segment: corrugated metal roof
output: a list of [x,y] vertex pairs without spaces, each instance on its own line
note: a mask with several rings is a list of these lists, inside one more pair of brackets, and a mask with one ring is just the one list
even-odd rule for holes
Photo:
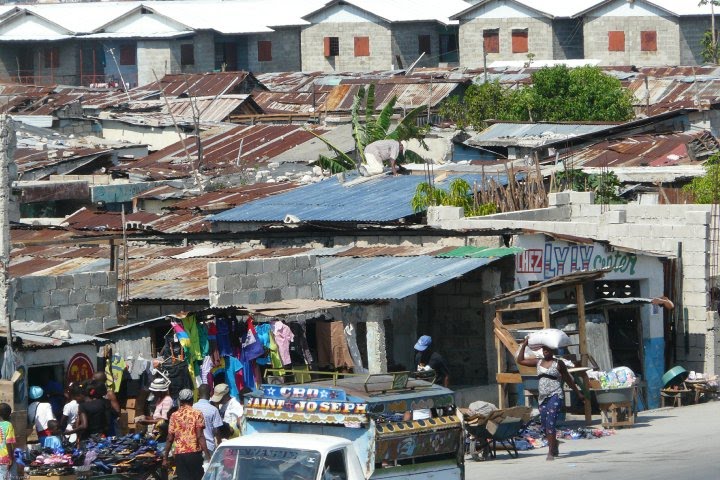
[[327,300],[346,301],[365,301],[401,299],[454,279],[492,262],[497,258],[441,258],[425,256],[415,257],[384,257],[366,258],[344,257],[320,257],[322,281],[322,297]]
[[560,123],[513,123],[499,122],[491,125],[484,130],[466,140],[465,144],[477,146],[520,146],[533,147],[540,146],[546,143],[602,131],[614,127],[617,123],[610,124]]
[[[282,222],[288,214],[296,216],[301,221],[370,222],[392,222],[415,214],[410,203],[418,184],[426,180],[423,176],[392,176],[382,175],[365,178],[347,174],[348,181],[342,183],[336,177],[271,197],[255,201],[222,213],[208,217],[210,222]],[[444,188],[457,176],[450,176],[440,182],[436,182],[436,186]],[[505,184],[507,180],[505,176],[497,178],[500,183]],[[481,179],[477,177],[466,177],[470,182]]]
[[[513,0],[515,3],[526,6],[534,10],[545,14],[550,17],[571,17],[581,12],[604,2],[606,0]],[[490,2],[490,0],[482,0],[484,1],[468,2],[475,4],[469,7],[467,6],[461,11],[456,12],[455,18],[462,18],[468,13],[472,12]],[[518,6],[513,7],[518,8]]]
[[[626,167],[657,167],[683,165],[697,165],[705,160],[711,155],[720,151],[720,145],[710,132],[698,131],[699,132],[675,133],[656,135],[636,135],[625,138],[606,140],[578,149],[562,150],[559,157],[574,168],[607,167],[611,168]],[[554,162],[556,157],[551,157],[550,161]]]
[[509,255],[514,255],[524,251],[524,249],[519,247],[499,247],[495,248],[485,247],[463,246],[444,253],[437,254],[438,257],[445,258],[457,257],[460,258],[488,258],[501,257]]
[[[448,19],[451,15],[467,7],[467,3],[460,0],[445,0],[441,2],[431,1],[405,0],[347,0],[342,3],[350,4],[373,14],[387,21],[394,22],[435,21],[445,24],[455,24],[458,22]],[[308,14],[303,18],[310,19],[314,12]],[[328,2],[329,6],[339,2]],[[326,8],[322,6],[321,11]]]

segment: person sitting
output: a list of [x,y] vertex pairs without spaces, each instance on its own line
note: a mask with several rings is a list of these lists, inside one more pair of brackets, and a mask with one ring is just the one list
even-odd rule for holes
[[49,449],[56,450],[62,447],[60,424],[57,420],[50,420],[48,423],[48,430],[50,431],[50,435],[45,438],[42,446]]

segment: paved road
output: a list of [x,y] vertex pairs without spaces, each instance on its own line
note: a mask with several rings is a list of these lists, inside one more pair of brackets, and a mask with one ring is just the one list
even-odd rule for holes
[[636,425],[632,428],[618,429],[616,435],[590,440],[565,440],[560,446],[561,456],[551,463],[545,460],[548,449],[544,448],[520,452],[519,458],[511,459],[507,453],[498,451],[496,460],[476,462],[466,459],[466,479],[490,480],[495,479],[520,480],[563,479],[584,480],[595,479],[710,480],[720,479],[720,401],[698,405],[654,410],[639,414]]

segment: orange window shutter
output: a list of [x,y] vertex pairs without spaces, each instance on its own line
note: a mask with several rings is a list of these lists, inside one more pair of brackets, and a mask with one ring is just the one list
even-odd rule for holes
[[527,30],[518,30],[512,32],[512,53],[528,53],[528,34]]
[[369,37],[354,37],[354,52],[356,57],[366,56],[370,56],[369,41]]
[[327,57],[331,56],[330,54],[331,50],[330,45],[330,37],[324,37],[324,56]]
[[608,51],[615,52],[625,52],[625,31],[608,31]]
[[657,31],[641,31],[641,51],[653,52],[657,51]]

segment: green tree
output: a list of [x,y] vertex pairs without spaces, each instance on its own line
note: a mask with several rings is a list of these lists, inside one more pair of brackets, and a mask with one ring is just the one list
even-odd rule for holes
[[588,66],[570,69],[563,65],[541,68],[532,74],[532,84],[512,90],[495,82],[469,86],[463,99],[456,97],[447,100],[439,112],[463,128],[470,125],[477,129],[485,128],[488,119],[512,121],[626,121],[634,117],[631,91],[622,86],[619,80],[606,74],[600,68]]
[[705,62],[717,64],[719,63],[720,52],[718,47],[717,30],[715,26],[715,7],[720,5],[720,0],[700,0],[698,4],[700,6],[707,5],[711,5],[711,29],[704,34],[701,40],[701,45],[703,48],[701,54]]
[[694,178],[691,182],[683,187],[683,191],[692,195],[694,202],[698,204],[709,204],[720,201],[720,154],[716,153],[709,158],[704,165],[706,172],[703,176]]
[[497,213],[497,206],[493,204],[479,204],[475,196],[469,183],[462,178],[456,178],[450,182],[448,190],[434,187],[425,181],[417,185],[416,191],[411,201],[411,205],[416,213],[425,210],[430,206],[448,206],[463,207],[466,216],[479,216]]
[[589,174],[577,169],[566,169],[568,170],[559,171],[556,176],[556,182],[560,190],[587,191],[591,191],[595,193],[595,204],[613,204],[626,203],[618,193],[620,185],[619,180],[614,172],[610,171],[600,174]]
[[[389,139],[401,141],[413,139],[418,139],[423,147],[427,148],[423,141],[429,127],[418,127],[417,122],[418,115],[425,110],[427,106],[420,106],[413,109],[404,116],[397,124],[394,129],[390,130],[392,118],[397,101],[397,97],[393,97],[380,112],[377,116],[374,115],[375,109],[375,85],[371,84],[366,91],[364,87],[360,87],[353,100],[351,112],[352,135],[355,142],[355,149],[359,156],[361,163],[365,163],[364,152],[366,146],[375,141]],[[335,156],[320,155],[317,161],[312,162],[333,173],[355,169],[357,165],[355,160],[326,139],[308,130],[328,146]],[[396,163],[418,163],[423,161],[422,156],[411,150],[405,150]]]

